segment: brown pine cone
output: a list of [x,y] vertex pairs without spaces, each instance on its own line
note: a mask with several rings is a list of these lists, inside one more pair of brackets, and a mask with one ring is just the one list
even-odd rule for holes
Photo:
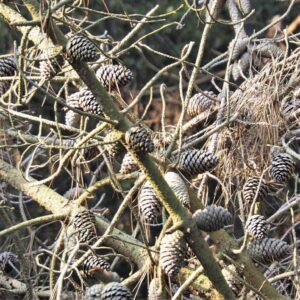
[[103,270],[110,271],[110,264],[105,260],[99,257],[95,256],[88,256],[88,257],[83,263],[83,272],[86,278],[94,278],[94,274],[99,270]]
[[134,160],[129,152],[127,152],[124,157],[122,161],[121,166],[120,173],[123,174],[128,174],[133,172],[139,170],[139,166],[136,164],[135,160]]
[[104,65],[99,68],[96,73],[96,75],[100,82],[106,90],[110,91],[119,87],[122,87],[128,84],[133,78],[133,74],[131,70],[124,66],[120,65],[114,65],[110,64],[108,65]]
[[232,265],[228,265],[226,268],[222,269],[222,273],[224,277],[230,288],[231,288],[237,298],[239,296],[242,290],[243,286],[243,284],[233,275],[239,276],[238,272],[235,266],[231,264]]
[[84,36],[80,35],[78,35],[71,37],[68,41],[66,47],[66,51],[68,59],[72,61],[84,61],[86,62],[95,60],[97,57],[97,49],[95,45],[91,40]]
[[247,221],[245,227],[246,229],[249,233],[254,239],[261,239],[266,238],[270,230],[270,226],[267,222],[264,216],[260,215],[252,215]]
[[107,284],[106,284],[103,289],[101,295],[101,300],[133,300],[133,296],[129,289],[125,286],[120,283],[116,282],[112,282]]
[[218,158],[212,153],[202,150],[190,149],[183,152],[180,158],[178,167],[180,171],[187,174],[191,175],[191,176],[200,174],[214,169],[218,163]]
[[185,258],[187,253],[187,245],[182,232],[178,230],[171,234],[166,234],[163,238],[161,242],[160,249],[160,261],[162,268],[166,274],[170,277],[175,277],[179,272],[184,263]]
[[95,215],[90,211],[86,209],[85,209],[76,213],[72,221],[76,230],[76,233],[80,242],[83,243],[94,243],[97,237],[96,228],[96,224]]
[[103,115],[103,108],[96,100],[94,96],[91,91],[85,88],[84,88],[80,90],[78,94],[78,102],[79,106],[83,111],[94,114],[99,115]]
[[[187,108],[187,114],[193,117],[209,109],[213,106],[214,102],[209,97],[216,98],[218,97],[211,91],[205,91],[202,93],[198,93],[194,95],[194,96],[190,98]],[[208,97],[206,95],[210,96]]]
[[253,260],[263,264],[270,264],[275,261],[279,261],[285,258],[291,254],[291,246],[287,244],[287,243],[283,241],[270,238],[264,238],[266,239],[256,240],[249,244],[248,248],[248,252],[250,256]]
[[142,127],[138,126],[134,126],[127,131],[125,135],[125,140],[129,147],[134,150],[141,153],[153,152],[154,150],[154,144],[151,138],[151,136],[148,130]]
[[156,195],[152,187],[151,186],[150,182],[147,181],[142,188],[139,195],[138,200],[139,210],[143,219],[150,223],[152,223],[161,215],[161,211],[162,209],[159,200]]
[[230,224],[232,221],[232,216],[230,212],[226,209],[220,206],[213,205],[211,205],[202,210],[201,209],[196,211],[193,215],[193,217],[196,222],[197,226],[199,229],[204,231],[209,232],[217,231],[221,229],[225,226]]
[[[15,73],[17,69],[14,58],[12,57],[8,57],[4,58],[1,58],[0,61],[0,77],[2,77],[13,76]],[[8,80],[6,81],[0,81],[0,97],[7,92],[10,87],[11,82]]]
[[105,146],[105,148],[111,157],[115,157],[115,156],[120,154],[126,150],[120,141],[121,137],[121,133],[113,130],[110,130],[106,135],[103,140],[104,143],[107,143],[103,146]]
[[297,120],[299,120],[300,116],[300,99],[296,99],[292,98],[294,99],[288,99],[282,102],[280,109],[281,114],[284,119],[289,123],[291,123]]
[[[247,206],[251,205],[253,201],[257,191],[259,185],[260,179],[259,177],[251,177],[249,178],[248,178],[243,187],[243,191],[242,191],[244,202],[245,200],[245,205]],[[265,199],[268,193],[269,189],[265,181],[263,180],[262,179],[259,189],[258,193],[257,198],[258,201],[263,200]]]
[[60,70],[64,62],[63,56],[59,54],[56,48],[52,47],[48,49],[47,49],[42,53],[41,58],[42,60],[39,67],[40,69],[41,76],[48,80],[54,77]]
[[295,171],[295,163],[289,154],[283,153],[279,153],[273,160],[271,166],[271,175],[274,180],[279,183],[286,183]]

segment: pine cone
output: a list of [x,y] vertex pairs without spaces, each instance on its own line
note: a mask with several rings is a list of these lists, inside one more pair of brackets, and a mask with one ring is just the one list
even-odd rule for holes
[[232,41],[229,46],[229,51],[232,51],[232,55],[231,59],[234,60],[236,60],[246,51],[248,43],[249,43],[249,39],[247,38],[240,38],[235,41],[235,40]]
[[226,209],[220,206],[212,205],[208,205],[205,209],[201,210],[201,209],[196,211],[193,215],[194,220],[196,221],[197,227],[201,230],[208,232],[210,232],[217,231],[221,229],[225,226],[230,224],[232,221],[232,216],[230,212]]
[[115,65],[109,64],[111,65],[104,65],[99,68],[96,73],[96,75],[103,86],[104,87],[109,91],[126,85],[133,79],[133,75],[131,71],[131,70],[124,66],[120,65]]
[[144,220],[145,220],[150,223],[154,222],[161,214],[161,206],[159,200],[156,195],[152,187],[151,186],[150,182],[146,182],[142,188],[139,195],[138,200],[139,210]]
[[[260,179],[259,177],[251,177],[249,178],[248,178],[243,187],[243,198],[245,202],[246,207],[247,206],[251,205],[253,201],[257,191],[259,185]],[[264,180],[262,180],[260,186],[258,193],[257,200],[263,200],[266,198],[269,189]]]
[[64,61],[64,59],[63,58],[53,46],[42,53],[41,57],[42,61],[40,63],[40,70],[41,76],[48,80],[52,78],[58,73],[62,66]]
[[69,110],[68,110],[65,115],[65,123],[68,127],[69,126],[77,128],[80,126],[81,116],[81,115],[73,111]]
[[300,117],[300,99],[289,99],[287,100],[282,102],[282,106],[281,104],[280,111],[282,116],[286,121],[291,123],[299,119]]
[[8,81],[0,81],[0,97],[6,93],[10,87],[10,82]]
[[123,174],[128,174],[133,172],[139,170],[139,166],[136,164],[135,160],[134,160],[129,152],[127,152],[124,157],[122,161],[121,166],[120,173]]
[[117,155],[121,153],[125,150],[123,146],[120,141],[121,137],[121,134],[122,133],[111,130],[113,131],[109,131],[106,135],[103,140],[105,144],[105,148],[108,152],[111,157],[115,157]]
[[171,234],[166,234],[163,238],[161,242],[160,249],[160,261],[162,268],[166,274],[170,277],[175,277],[179,272],[181,268],[184,264],[184,260],[186,256],[187,250],[187,245],[182,232],[178,230]]
[[128,288],[121,284],[121,283],[116,282],[112,282],[105,285],[101,294],[101,300],[133,300],[133,296]]
[[182,205],[186,207],[190,207],[190,202],[188,190],[183,180],[180,176],[180,175],[174,172],[167,172],[164,176],[165,179],[168,184],[173,191],[176,196],[182,204]]
[[237,81],[241,76],[246,74],[248,70],[249,69],[251,56],[250,55],[248,52],[245,52],[237,62],[236,60],[232,66],[232,71],[231,69],[233,81]]
[[[15,73],[17,69],[14,58],[10,57],[6,57],[8,58],[4,58],[0,59],[0,77],[13,76]],[[0,81],[0,97],[7,92],[10,87],[11,82],[7,80],[8,81]]]
[[249,14],[250,13],[252,8],[251,9],[251,4],[250,0],[239,0],[238,3],[239,3],[241,12],[245,15],[245,14]]
[[129,147],[134,150],[141,153],[153,152],[154,150],[154,144],[151,138],[150,134],[148,130],[144,128],[139,126],[136,126],[131,128],[126,132],[125,136],[125,140]]
[[179,170],[192,176],[197,175],[203,173],[207,171],[210,171],[215,168],[218,163],[218,158],[212,153],[202,150],[190,149],[183,152],[180,158],[178,166]]
[[86,209],[85,208],[84,210],[77,212],[73,219],[73,223],[77,233],[79,241],[82,243],[93,243],[97,237],[96,230],[96,224],[95,215],[90,211]]
[[8,57],[6,58],[1,58],[0,61],[0,77],[13,76],[15,73],[17,69],[15,61],[13,57]]
[[[80,109],[79,101],[80,93],[81,92],[78,92],[74,93],[66,97],[66,104],[71,107],[73,108]],[[66,110],[69,108],[65,108]]]
[[271,175],[274,180],[279,183],[286,183],[292,175],[294,173],[295,167],[295,163],[289,154],[283,153],[279,153],[273,160],[271,166]]
[[246,229],[249,233],[254,239],[261,239],[266,238],[269,232],[270,228],[270,226],[267,222],[264,216],[260,215],[252,215],[247,221],[245,227]]
[[0,270],[7,273],[11,271],[12,269],[12,268],[11,264],[15,264],[19,262],[18,257],[17,255],[12,252],[5,251],[5,252],[0,253]]
[[150,283],[149,285],[148,292],[148,300],[166,300],[167,298],[167,294],[165,289],[162,289],[160,292],[160,286],[159,279],[157,278],[153,278]]
[[104,286],[103,284],[96,284],[88,288],[87,289],[84,298],[84,300],[102,300],[101,296]]
[[79,36],[74,36],[68,40],[66,47],[66,51],[68,59],[72,61],[84,61],[86,62],[95,60],[97,57],[97,49],[94,43],[86,37],[85,36],[77,35]]
[[270,42],[264,42],[255,46],[254,51],[258,53],[258,55],[269,58],[279,57],[284,55],[284,51],[275,44],[276,43]]
[[83,263],[83,272],[87,279],[88,278],[94,278],[94,273],[98,271],[99,270],[103,270],[110,271],[110,264],[105,260],[96,256],[89,256]]
[[[214,103],[209,97],[216,98],[218,97],[211,91],[205,91],[202,93],[198,93],[194,95],[194,96],[190,98],[187,108],[187,114],[193,117],[196,116],[202,112],[203,112],[210,109],[212,107]],[[206,95],[210,96],[208,97],[204,95]]]
[[229,286],[232,290],[236,297],[238,297],[240,294],[242,290],[243,286],[242,283],[233,275],[239,276],[238,272],[235,266],[231,264],[232,265],[229,265],[225,268],[222,269],[222,273],[225,279]]
[[[80,114],[68,109],[66,106],[64,109],[66,111],[65,120],[65,124],[72,127],[78,128],[80,125],[81,116]],[[66,104],[71,107],[73,108],[80,109],[79,102],[79,92],[77,92],[66,97]]]
[[94,96],[91,91],[85,88],[79,91],[78,98],[78,102],[79,106],[83,111],[94,114],[99,115],[103,115],[103,108],[96,100]]
[[279,261],[285,258],[289,255],[291,254],[291,246],[287,244],[287,243],[283,241],[270,238],[266,238],[261,240],[256,240],[249,244],[248,251],[248,252],[252,259],[260,263],[265,264],[270,264],[275,261]]

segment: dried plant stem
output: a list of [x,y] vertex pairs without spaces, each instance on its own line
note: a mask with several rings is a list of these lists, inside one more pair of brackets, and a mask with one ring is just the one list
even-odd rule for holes
[[34,219],[29,220],[10,227],[4,230],[0,231],[0,237],[3,237],[12,233],[16,231],[20,230],[29,226],[37,225],[45,223],[62,219],[66,217],[66,215],[64,214],[60,214],[56,215],[50,215],[38,217]]

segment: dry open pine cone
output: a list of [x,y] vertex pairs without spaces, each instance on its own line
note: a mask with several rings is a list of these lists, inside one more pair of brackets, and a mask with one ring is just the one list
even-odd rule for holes
[[83,88],[78,93],[78,102],[79,106],[83,111],[94,114],[99,115],[103,115],[103,107],[97,102],[95,97],[89,89]]
[[283,118],[289,123],[291,123],[297,120],[299,120],[300,114],[300,99],[294,98],[290,99],[287,99],[283,101],[280,108],[280,112]]
[[128,174],[138,170],[139,168],[139,167],[136,163],[132,156],[129,152],[127,152],[124,157],[122,161],[121,166],[120,173],[123,174]]
[[150,183],[150,182],[147,181],[142,188],[139,194],[138,201],[139,209],[140,213],[144,220],[145,220],[150,223],[153,223],[161,214],[161,209],[162,211],[161,205]]
[[88,288],[85,294],[85,300],[133,300],[133,297],[129,289],[120,283],[116,282],[112,282],[105,285],[101,284],[97,284],[92,286]]
[[88,287],[85,293],[84,300],[100,300],[102,299],[101,296],[103,289],[103,284],[96,284],[89,287]]
[[[6,58],[1,58],[0,61],[0,77],[14,76],[15,72],[17,69],[15,61],[13,57],[8,57]],[[10,81],[6,80],[8,81],[0,81],[0,96],[1,96],[9,89],[10,85]]]
[[279,57],[284,55],[284,51],[273,42],[266,41],[268,42],[263,42],[256,45],[255,46],[253,50],[259,55],[263,57],[270,58],[272,59],[273,58]]
[[81,115],[71,110],[68,110],[65,114],[65,124],[68,126],[78,128],[80,126],[81,116]]
[[191,176],[200,174],[214,169],[218,163],[218,158],[212,153],[208,152],[204,150],[191,149],[187,149],[189,150],[186,150],[182,153],[180,158],[178,167],[180,171],[187,174],[191,175]]
[[17,70],[15,61],[13,57],[7,57],[5,58],[1,58],[0,61],[0,77],[8,76],[12,76],[14,75],[16,70]]
[[242,290],[243,286],[243,285],[236,277],[236,276],[240,277],[236,268],[233,264],[229,265],[227,267],[222,269],[222,273],[225,279],[229,286],[237,297],[239,296]]
[[135,127],[131,127],[126,133],[125,136],[125,140],[127,144],[130,148],[136,150],[134,151],[142,153],[153,152],[154,150],[154,144],[151,138],[150,132],[145,128],[143,127],[137,126],[133,126]]
[[125,150],[120,140],[123,134],[114,130],[110,130],[105,136],[103,140],[103,141],[105,144],[104,146],[107,151],[111,157],[115,157],[115,156],[120,154],[121,153]]
[[243,38],[239,38],[235,41],[234,39],[230,44],[229,47],[229,51],[232,51],[232,60],[236,60],[247,50],[247,46],[249,42],[249,39],[245,37],[241,37]]
[[93,273],[98,270],[103,270],[110,271],[110,264],[105,260],[99,257],[95,256],[88,256],[88,257],[83,263],[83,271],[84,275],[88,278],[94,278]]
[[264,216],[260,215],[252,215],[247,221],[245,227],[248,232],[249,232],[250,236],[254,238],[255,239],[262,239],[267,237],[269,233],[270,229],[270,225],[267,222]]
[[243,198],[244,200],[246,205],[252,203],[257,192],[258,186],[259,188],[258,194],[257,196],[257,200],[264,200],[266,197],[268,193],[268,187],[264,180],[261,180],[261,184],[260,182],[260,178],[255,176],[253,177],[248,178],[243,187],[243,192],[242,190]]
[[104,65],[99,68],[96,73],[96,75],[100,82],[106,90],[110,91],[111,90],[116,89],[116,88],[125,86],[133,79],[133,75],[132,71],[125,66],[121,65],[116,65],[111,64],[107,65]]
[[239,4],[241,12],[244,14],[249,14],[252,8],[251,7],[251,0],[238,0],[237,3]]
[[[81,115],[78,113],[71,110],[66,107],[63,109],[66,111],[65,118],[65,124],[72,127],[78,128],[80,125]],[[67,97],[66,98],[66,104],[71,107],[73,108],[80,109],[79,102],[79,92],[72,94]]]
[[97,235],[96,232],[96,224],[95,215],[90,211],[86,209],[85,209],[76,213],[72,220],[73,223],[80,242],[83,243],[91,243],[95,241]]
[[192,97],[190,99],[188,103],[187,110],[187,114],[193,117],[209,109],[213,106],[214,102],[209,97],[213,98],[217,98],[217,97],[214,92],[210,91],[203,91],[201,94],[201,92],[196,94]]
[[272,160],[271,169],[271,175],[274,180],[279,183],[286,183],[292,175],[294,173],[295,167],[295,163],[289,154],[284,153],[280,153]]
[[233,81],[236,81],[244,75],[245,76],[249,68],[251,60],[251,57],[249,53],[248,52],[244,52],[241,57],[237,61],[236,60],[232,66],[232,71],[231,69]]
[[47,80],[51,79],[52,78],[58,73],[62,66],[64,62],[64,61],[63,57],[55,47],[51,47],[49,48],[44,50],[44,51],[41,56],[41,61],[39,67],[42,78],[43,77]]
[[160,263],[165,273],[170,277],[175,277],[179,272],[184,263],[185,258],[187,253],[187,245],[182,232],[178,230],[170,234],[166,234],[163,238],[161,242],[160,249]]
[[280,261],[285,258],[289,255],[291,254],[291,246],[286,243],[286,242],[279,240],[278,240],[271,238],[267,238],[259,240],[254,240],[253,242],[249,244],[248,248],[248,252],[250,256],[253,260],[266,265],[271,263],[275,261]]
[[97,57],[97,48],[93,42],[91,40],[84,36],[80,35],[75,35],[68,40],[66,47],[66,51],[68,58],[72,61],[84,61],[86,62],[95,60]]
[[220,206],[213,205],[209,205],[211,206],[208,206],[204,209],[200,209],[196,211],[193,215],[193,219],[196,221],[197,227],[201,230],[208,232],[211,232],[216,231],[221,229],[225,226],[230,224],[232,221],[232,216],[230,212],[226,209]]

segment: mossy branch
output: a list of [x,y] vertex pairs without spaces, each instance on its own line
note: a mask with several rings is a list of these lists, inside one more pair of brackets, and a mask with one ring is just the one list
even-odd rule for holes
[[[72,203],[51,189],[43,185],[36,187],[28,184],[28,183],[23,177],[22,172],[11,166],[2,160],[0,160],[0,179],[3,180],[15,188],[21,191],[25,194],[29,196],[48,211],[55,212],[59,211],[64,213],[60,215],[53,215],[53,218],[63,217],[67,217],[72,207]],[[117,229],[113,229],[112,233],[105,238],[105,245],[112,248],[119,253],[127,257],[140,268],[141,268],[150,263],[149,259],[145,261],[143,258],[147,257],[147,252],[144,245],[141,242]],[[195,286],[201,287],[202,290],[205,287],[210,288],[213,293],[213,289],[206,275],[201,275],[201,280],[196,282],[195,281]],[[102,236],[109,226],[102,218],[96,217],[98,233]],[[51,216],[46,216],[37,219],[29,220],[26,226],[40,223],[41,220],[45,221],[46,218],[49,222]],[[192,272],[187,269],[183,269],[179,276],[184,279],[190,276]],[[24,222],[6,230],[17,230],[20,226],[24,227],[26,222]],[[8,176],[4,176],[4,174],[9,174]]]
[[[195,254],[202,264],[209,278],[222,295],[227,299],[233,299],[234,297],[232,292],[225,280],[218,265],[204,240],[200,236],[199,231],[193,221],[191,215],[183,208],[171,189],[165,181],[162,175],[151,158],[147,154],[144,158],[131,151],[155,190],[163,205],[173,219],[174,224],[179,225],[187,234],[187,240]],[[113,101],[98,81],[93,71],[89,69],[86,63],[82,62],[79,63],[69,62],[82,80],[93,93],[96,99],[103,107],[106,115],[118,123],[114,129],[125,133],[132,126],[129,120],[120,113]],[[63,208],[65,212],[70,212],[70,205],[66,205],[66,200],[60,196],[54,201],[38,201],[43,207],[58,214],[58,207]],[[0,176],[3,176],[6,180],[10,179],[16,187],[22,191],[26,192],[34,199],[39,188],[45,189],[45,186],[28,186],[28,182],[20,182],[7,177],[8,175],[1,172]],[[4,16],[2,11],[6,10],[6,15],[4,19],[10,24],[26,20],[19,14],[1,3],[0,8],[0,15]],[[65,48],[66,40],[62,33],[53,22],[48,33],[53,42]],[[28,38],[35,42],[38,40],[30,34]],[[48,203],[60,202],[60,205],[52,205]],[[9,167],[1,164],[0,168],[6,169]],[[51,197],[51,194],[45,190],[45,195]],[[19,31],[24,31],[24,27],[18,27]],[[15,170],[10,170],[13,174]],[[41,32],[36,33],[40,36]],[[125,243],[122,247],[126,247]]]

